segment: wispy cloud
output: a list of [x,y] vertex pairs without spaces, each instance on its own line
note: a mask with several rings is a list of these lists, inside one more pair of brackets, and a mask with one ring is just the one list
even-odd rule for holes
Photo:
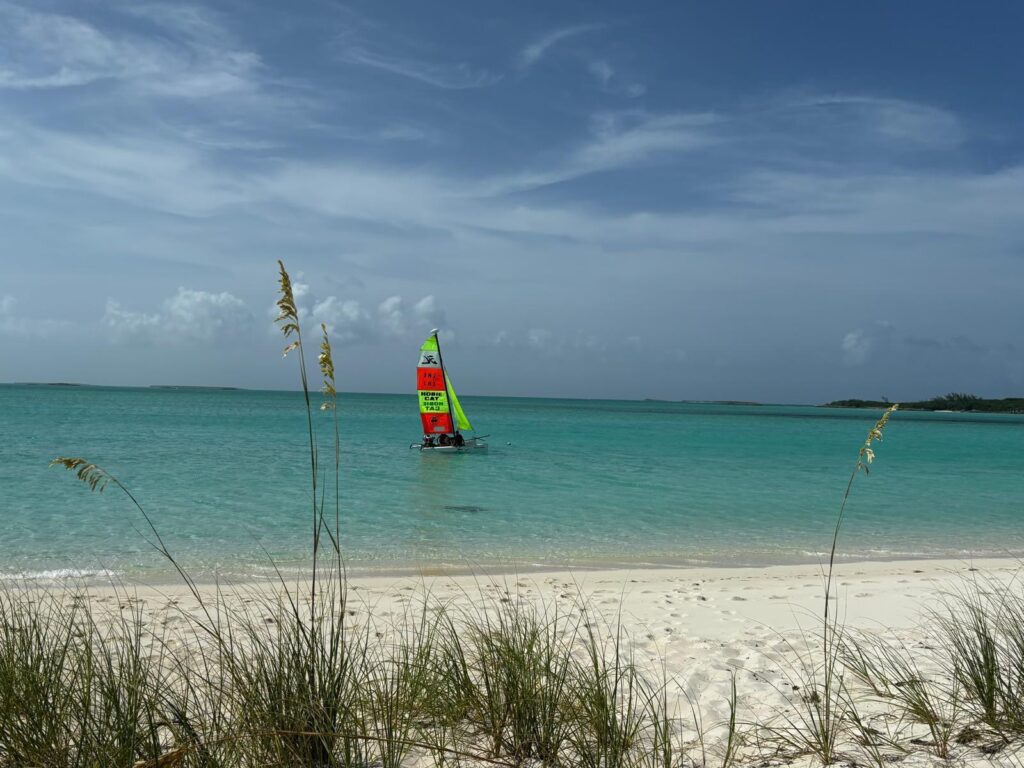
[[57,188],[78,189],[122,200],[129,203],[175,213],[202,214],[229,204],[252,198],[239,175],[217,168],[208,152],[181,142],[155,137],[77,134],[41,129],[26,123],[9,123],[7,132],[0,133],[0,176],[26,184]]
[[493,182],[493,191],[499,193],[531,189],[562,182],[600,172],[643,164],[662,154],[687,152],[707,147],[722,140],[712,129],[720,120],[713,114],[680,114],[652,115],[642,112],[601,113],[592,119],[590,137],[569,153],[557,167],[515,174]]
[[257,54],[241,49],[208,11],[188,6],[139,5],[127,12],[148,22],[160,34],[144,35],[121,26],[104,29],[91,22],[72,15],[47,12],[9,2],[0,2],[0,88],[25,89],[69,88],[106,80],[130,84],[133,90],[195,99],[256,90],[255,75],[261,64]]
[[586,172],[624,166],[644,161],[659,153],[691,150],[707,146],[717,139],[710,129],[719,121],[716,115],[707,113],[649,115],[645,113],[611,113],[597,116],[594,122],[594,138],[575,153],[570,166]]
[[559,43],[576,36],[602,28],[604,24],[588,23],[562,27],[545,32],[527,45],[519,53],[517,59],[519,69],[527,69],[533,66],[543,59],[551,48]]
[[408,124],[390,124],[378,130],[375,135],[379,140],[387,141],[437,143],[441,139],[438,131],[428,129],[424,127]]
[[343,46],[341,55],[342,59],[351,63],[384,71],[438,88],[458,90],[480,88],[492,85],[501,80],[501,75],[493,73],[485,69],[474,67],[466,62],[446,64],[372,51],[358,46]]
[[[728,148],[740,152],[759,135],[736,132],[748,122],[734,115],[607,113],[593,119],[587,136],[554,167],[542,168],[542,155],[532,163],[538,170],[477,177],[338,159],[313,163],[299,158],[254,156],[242,169],[221,164],[217,149],[152,137],[72,135],[9,120],[0,136],[0,178],[38,187],[73,190],[120,200],[130,205],[202,218],[234,208],[269,217],[277,205],[312,212],[327,221],[361,219],[387,228],[373,242],[406,237],[396,226],[414,231],[518,233],[618,246],[641,242],[647,247],[676,247],[683,243],[757,241],[763,237],[815,233],[953,233],[1006,241],[1024,234],[1019,212],[1024,196],[1024,168],[1010,167],[984,172],[897,169],[892,173],[832,162],[815,166],[783,159],[715,171],[706,189],[715,193],[716,206],[694,211],[681,206],[658,211],[630,210],[590,213],[572,200],[535,205],[507,196],[609,170],[701,157],[708,149]],[[786,137],[799,146],[800,134]],[[805,132],[820,130],[810,122]]]
[[959,118],[949,111],[929,105],[905,100],[864,96],[834,96],[817,100],[812,103],[817,108],[844,110],[854,119],[862,122],[863,127],[881,138],[909,145],[937,148],[951,148],[962,144],[966,137],[966,132]]
[[588,70],[601,86],[604,91],[611,94],[635,98],[642,96],[646,93],[646,86],[638,82],[625,82],[617,76],[616,71],[608,61],[603,59],[596,59],[589,62]]

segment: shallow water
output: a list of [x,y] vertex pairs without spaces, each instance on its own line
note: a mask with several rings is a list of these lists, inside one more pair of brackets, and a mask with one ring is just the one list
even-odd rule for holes
[[[815,560],[830,544],[832,527],[858,448],[879,413],[792,406],[755,406],[463,397],[464,408],[492,445],[488,455],[425,456],[408,447],[419,438],[415,396],[344,394],[342,398],[342,534],[348,563],[355,571],[650,563],[761,564]],[[139,498],[180,560],[196,573],[238,576],[268,573],[270,559],[286,569],[306,562],[312,525],[305,413],[301,393],[282,392],[11,386],[0,387],[0,574],[28,577],[114,573],[155,579],[167,575],[167,567],[147,543],[144,519],[115,488],[94,495],[64,471],[46,467],[54,455],[84,455],[117,475]],[[845,558],[1018,555],[1024,551],[1024,416],[900,413],[891,421],[870,475],[856,480],[839,544]],[[316,412],[324,459],[333,463],[328,414]]]

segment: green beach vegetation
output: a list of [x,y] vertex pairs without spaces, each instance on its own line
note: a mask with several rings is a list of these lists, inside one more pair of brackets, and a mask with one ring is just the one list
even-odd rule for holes
[[[1024,398],[985,399],[975,394],[953,392],[922,401],[903,402],[900,407],[905,410],[998,413],[1010,413],[1017,414],[1024,413]],[[824,407],[847,408],[887,408],[892,404],[886,400],[843,399],[826,403]]]
[[809,757],[820,764],[896,765],[912,754],[986,760],[993,754],[1010,755],[1024,740],[1024,599],[1018,586],[977,578],[935,611],[926,629],[930,643],[909,648],[893,644],[884,632],[857,636],[845,630],[834,605],[833,576],[840,531],[854,479],[869,470],[892,408],[868,431],[842,499],[824,583],[825,600],[816,639],[794,656],[792,689],[783,692],[790,706],[773,718],[744,720],[741,681],[732,673],[726,722],[704,724],[697,700],[683,713],[672,704],[681,684],[637,662],[619,616],[607,620],[579,593],[570,609],[521,595],[514,587],[482,594],[472,608],[455,608],[425,595],[395,620],[354,619],[344,558],[337,396],[331,347],[324,328],[317,357],[323,401],[317,406],[307,378],[302,331],[288,273],[280,265],[279,321],[290,351],[298,354],[309,443],[311,570],[294,584],[280,574],[272,589],[200,587],[165,544],[156,522],[130,490],[104,469],[80,457],[54,460],[98,493],[109,486],[124,493],[147,524],[152,545],[172,564],[200,609],[181,613],[177,627],[147,622],[143,608],[124,586],[109,617],[80,590],[51,591],[7,585],[0,592],[0,767],[93,768],[370,767],[544,766],[554,768],[673,768],[777,765]]

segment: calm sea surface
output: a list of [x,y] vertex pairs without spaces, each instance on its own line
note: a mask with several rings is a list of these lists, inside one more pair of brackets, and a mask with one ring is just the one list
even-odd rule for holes
[[[830,410],[808,407],[462,397],[464,408],[492,446],[487,455],[425,456],[407,446],[420,437],[415,396],[344,395],[341,408],[343,541],[349,564],[356,571],[436,567],[469,568],[648,563],[755,564],[813,561],[827,548],[846,480],[877,411]],[[143,538],[144,520],[114,487],[95,495],[65,471],[46,467],[56,455],[84,455],[117,475],[139,498],[180,560],[197,573],[235,577],[267,574],[271,558],[285,569],[302,565],[307,557],[310,527],[308,444],[302,394],[290,392],[137,389],[0,385],[0,574],[20,578],[117,573],[132,577],[163,579],[168,570]],[[848,559],[1024,554],[1024,416],[900,413],[891,421],[870,476],[857,477],[839,544]],[[315,420],[328,458],[329,416],[318,411]]]

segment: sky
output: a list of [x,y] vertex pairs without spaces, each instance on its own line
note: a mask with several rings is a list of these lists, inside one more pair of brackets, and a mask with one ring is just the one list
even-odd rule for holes
[[957,390],[998,397],[1024,394],[1024,5],[1007,2],[608,2],[434,3],[222,1],[196,4],[105,0],[0,0],[0,381],[68,381],[110,385],[168,384],[294,388],[298,375],[273,324],[278,258],[291,271],[309,340],[323,322],[330,332],[343,391],[410,392],[418,346],[433,326],[441,328],[446,362],[461,394],[606,398],[725,399],[812,403],[847,397],[917,399]]

